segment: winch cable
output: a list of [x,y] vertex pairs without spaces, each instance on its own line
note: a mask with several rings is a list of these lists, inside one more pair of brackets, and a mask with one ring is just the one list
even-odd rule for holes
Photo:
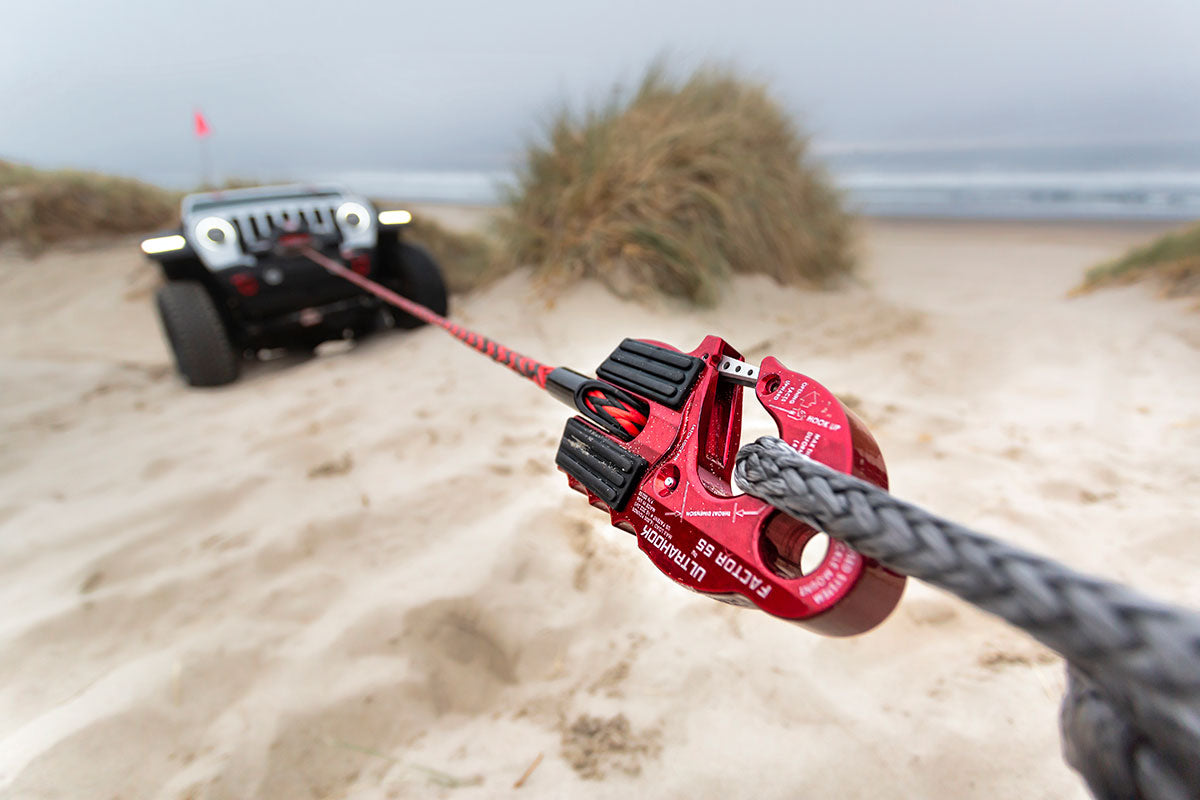
[[1094,795],[1104,800],[1200,798],[1200,614],[1151,600],[1121,585],[1073,572],[1064,566],[940,518],[873,485],[809,459],[778,438],[766,437],[740,448],[734,475],[742,489],[898,572],[934,585],[1020,628],[1068,660],[1068,684],[1060,715],[1064,757],[1085,779]]
[[[738,451],[734,478],[749,494],[822,531],[893,570],[941,588],[1023,630],[1067,660],[1068,682],[1060,714],[1064,759],[1081,774],[1098,800],[1182,800],[1200,797],[1200,614],[1156,602],[1120,585],[1074,572],[1059,564],[945,520],[897,498],[874,485],[811,460],[777,438],[764,437]],[[323,268],[425,322],[440,327],[469,346],[540,386],[621,438],[632,439],[647,423],[639,398],[563,367],[551,368],[465,328],[347,268],[309,246],[298,250]]]
[[348,268],[310,246],[304,246],[298,250],[311,260],[335,275],[351,282],[368,292],[428,324],[442,328],[460,341],[533,382],[544,389],[547,377],[553,368],[501,345],[487,337],[464,328],[427,308]]
[[371,294],[428,324],[441,328],[471,348],[528,379],[566,404],[575,408],[606,429],[624,439],[632,439],[646,424],[646,406],[639,399],[615,387],[596,381],[564,367],[551,367],[517,352],[460,325],[352,270],[310,246],[304,245],[296,250],[331,273],[353,283]]

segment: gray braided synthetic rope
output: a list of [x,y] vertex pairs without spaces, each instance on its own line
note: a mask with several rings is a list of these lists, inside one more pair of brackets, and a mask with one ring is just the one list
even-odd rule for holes
[[870,484],[806,458],[777,438],[765,437],[739,450],[735,474],[738,484],[750,494],[823,531],[895,571],[942,588],[1028,632],[1068,661],[1068,688],[1060,718],[1065,760],[1083,774],[1093,794],[1103,800],[1180,800],[1200,797],[1200,614],[1155,602],[1125,587],[1071,571],[1064,566],[941,519]]

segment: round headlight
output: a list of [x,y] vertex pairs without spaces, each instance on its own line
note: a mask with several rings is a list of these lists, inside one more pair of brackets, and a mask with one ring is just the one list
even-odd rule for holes
[[231,223],[221,217],[208,217],[199,221],[194,228],[195,238],[199,245],[207,249],[217,251],[224,249],[236,241],[237,234]]
[[368,227],[370,222],[370,211],[360,203],[350,201],[344,203],[337,209],[336,216],[340,225],[355,230],[362,230]]

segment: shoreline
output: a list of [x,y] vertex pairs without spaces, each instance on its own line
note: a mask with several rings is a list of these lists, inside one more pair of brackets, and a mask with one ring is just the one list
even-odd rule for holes
[[1132,218],[1109,219],[1057,218],[1030,218],[931,216],[879,216],[859,215],[855,218],[876,225],[913,225],[959,227],[1012,227],[1027,226],[1037,228],[1052,227],[1107,228],[1125,231],[1138,231],[1142,230],[1165,231],[1196,224],[1199,220],[1167,220]]
[[[1087,229],[1108,228],[1116,231],[1147,232],[1150,236],[1198,223],[1200,219],[1150,219],[1138,217],[1103,219],[1068,217],[1050,217],[1040,218],[1008,217],[873,215],[851,214],[856,223],[885,226],[919,226],[932,227],[941,226],[961,228],[977,227],[983,229],[1027,226],[1031,228],[1074,228]],[[452,219],[458,227],[472,222],[481,223],[505,210],[501,204],[387,200],[407,208],[415,213],[423,213],[435,218],[444,217]]]

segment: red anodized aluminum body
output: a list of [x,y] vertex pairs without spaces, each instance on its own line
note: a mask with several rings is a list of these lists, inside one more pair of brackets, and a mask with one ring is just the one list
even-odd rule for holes
[[[885,619],[898,603],[906,580],[831,538],[825,558],[808,575],[800,574],[800,555],[817,531],[755,498],[732,492],[731,475],[741,435],[742,385],[720,379],[716,366],[724,356],[741,360],[740,354],[719,337],[709,335],[691,355],[706,361],[685,404],[677,411],[652,401],[646,425],[631,442],[615,442],[650,463],[637,490],[623,511],[614,511],[568,475],[572,487],[587,494],[592,504],[610,513],[613,525],[636,535],[640,549],[670,578],[689,588],[727,602],[753,606],[826,635],[845,636],[865,632]],[[822,385],[768,357],[762,363],[754,392],[778,426],[780,437],[813,459],[886,488],[886,470],[878,446],[865,426]]]
[[[620,441],[581,418],[575,418],[617,447],[634,452],[649,464],[634,494],[621,510],[615,512],[568,473],[570,486],[588,495],[592,504],[609,512],[614,525],[637,535],[639,546],[661,570],[678,583],[726,602],[754,606],[827,635],[851,635],[869,630],[888,616],[903,592],[904,579],[834,540],[818,567],[804,575],[800,568],[802,551],[816,531],[752,497],[733,494],[730,481],[741,433],[742,385],[720,378],[716,366],[725,357],[741,360],[740,354],[720,338],[709,335],[691,355],[705,362],[679,411],[643,398],[648,410],[644,426],[635,434],[643,412],[628,408],[619,394],[606,395],[604,406],[622,408],[623,414],[608,419],[633,440]],[[811,458],[886,488],[887,476],[878,446],[863,424],[821,385],[769,358],[763,360],[755,389],[757,397],[777,423],[781,437]],[[425,322],[442,327],[458,339],[544,388],[554,370],[457,324],[347,268],[307,245],[299,250],[316,263]],[[577,396],[567,402],[584,411]]]

